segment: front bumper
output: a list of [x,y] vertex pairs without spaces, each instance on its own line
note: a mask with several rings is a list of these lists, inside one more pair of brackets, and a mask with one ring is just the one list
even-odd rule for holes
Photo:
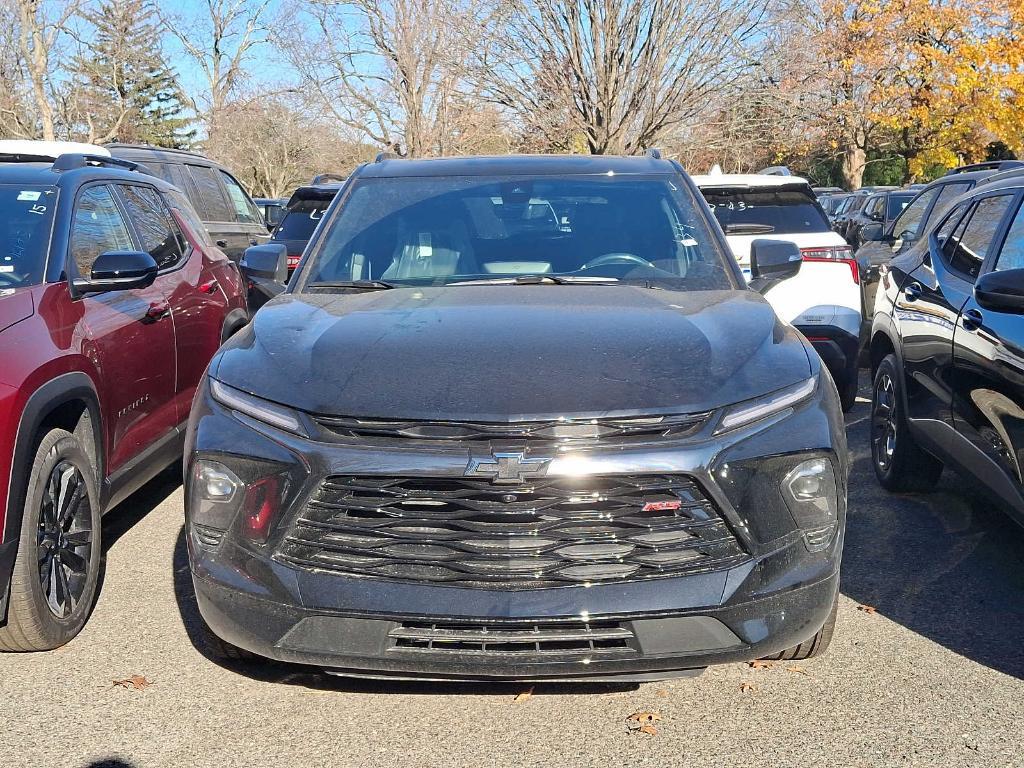
[[[265,657],[361,676],[461,679],[647,679],[670,676],[711,664],[749,660],[778,652],[810,639],[825,623],[837,595],[844,526],[848,459],[837,393],[825,377],[813,396],[797,406],[725,435],[711,436],[711,428],[687,438],[579,449],[552,462],[549,474],[560,474],[572,468],[594,474],[679,472],[693,478],[707,491],[750,559],[732,567],[671,577],[535,588],[499,589],[355,576],[297,566],[274,556],[292,520],[322,478],[335,474],[440,477],[465,475],[468,457],[466,447],[406,440],[400,444],[358,440],[324,443],[295,437],[230,411],[211,399],[204,386],[195,401],[186,451],[186,479],[197,456],[230,462],[233,455],[302,467],[305,476],[265,544],[251,544],[233,528],[214,540],[192,525],[189,502],[186,507],[187,540],[199,611],[213,632],[234,645]],[[779,491],[779,478],[802,459],[825,455],[832,461],[841,498],[836,533],[824,549],[813,548],[786,508]],[[539,645],[532,649],[502,643],[484,648],[488,633],[556,632],[564,627],[580,632],[613,625],[627,638],[620,647]],[[399,642],[404,627],[476,632],[474,642],[409,646]]]
[[[613,622],[632,635],[627,649],[585,652],[527,652],[487,653],[476,650],[403,648],[394,636],[410,618],[418,625],[442,620],[451,626],[452,617],[403,617],[387,613],[360,615],[309,609],[268,599],[195,575],[194,580],[199,611],[214,633],[231,643],[263,657],[319,667],[351,676],[401,679],[590,680],[598,679],[641,680],[671,677],[714,664],[746,661],[770,655],[807,640],[824,625],[839,588],[837,571],[822,580],[757,600],[710,609],[611,616],[588,616],[588,625],[602,626]],[[485,620],[492,633],[539,621],[552,606],[540,608],[536,595],[529,595],[533,616],[528,622]],[[657,587],[680,597],[694,591],[687,579],[662,581]],[[465,620],[467,629],[484,623]]]

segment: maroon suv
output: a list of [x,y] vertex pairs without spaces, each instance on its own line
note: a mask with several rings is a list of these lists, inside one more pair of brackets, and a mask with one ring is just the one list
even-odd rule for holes
[[160,180],[134,171],[132,163],[78,154],[63,154],[55,160],[23,153],[0,155],[0,651],[34,651],[54,648],[73,638],[84,625],[96,597],[101,565],[101,515],[180,457],[190,405],[205,368],[222,341],[249,321],[238,269],[212,244],[196,212],[179,190]]

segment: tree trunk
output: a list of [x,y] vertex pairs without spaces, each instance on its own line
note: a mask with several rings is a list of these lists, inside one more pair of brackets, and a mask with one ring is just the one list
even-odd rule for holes
[[855,141],[849,141],[843,149],[841,169],[845,186],[851,191],[856,191],[862,186],[864,170],[866,165],[866,151]]

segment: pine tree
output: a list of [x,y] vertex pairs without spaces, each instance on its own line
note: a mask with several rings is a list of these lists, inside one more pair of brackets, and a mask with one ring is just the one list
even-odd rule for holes
[[85,18],[94,28],[93,40],[87,55],[77,57],[75,64],[78,86],[74,95],[82,131],[87,140],[101,143],[113,140],[179,148],[188,147],[196,134],[185,114],[181,90],[174,72],[165,61],[160,45],[161,33],[154,8],[148,0],[113,0],[101,3],[95,11],[85,14]]

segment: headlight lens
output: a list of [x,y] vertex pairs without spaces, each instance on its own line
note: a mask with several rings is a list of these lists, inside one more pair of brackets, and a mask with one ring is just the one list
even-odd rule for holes
[[811,396],[817,387],[818,377],[812,377],[793,385],[776,391],[766,396],[736,404],[727,408],[715,430],[716,434],[736,429],[780,412],[795,405]]
[[228,528],[236,513],[245,487],[244,483],[227,467],[218,462],[200,459],[193,463],[190,493],[190,511],[192,520],[195,524],[223,531]]
[[221,535],[238,522],[238,532],[244,539],[259,544],[266,542],[283,506],[292,484],[287,467],[256,460],[227,457],[223,460],[236,465],[234,470],[219,461],[197,457],[192,464],[187,510],[190,522],[201,531],[203,540],[211,544],[219,543]]
[[258,420],[287,431],[302,435],[306,434],[296,412],[288,408],[262,399],[229,386],[215,379],[210,378],[210,392],[214,399],[220,403],[239,412]]
[[803,530],[806,544],[811,551],[819,551],[825,549],[831,541],[838,522],[838,489],[832,464],[828,458],[821,457],[803,461],[788,473],[782,483],[783,497],[798,526]]

